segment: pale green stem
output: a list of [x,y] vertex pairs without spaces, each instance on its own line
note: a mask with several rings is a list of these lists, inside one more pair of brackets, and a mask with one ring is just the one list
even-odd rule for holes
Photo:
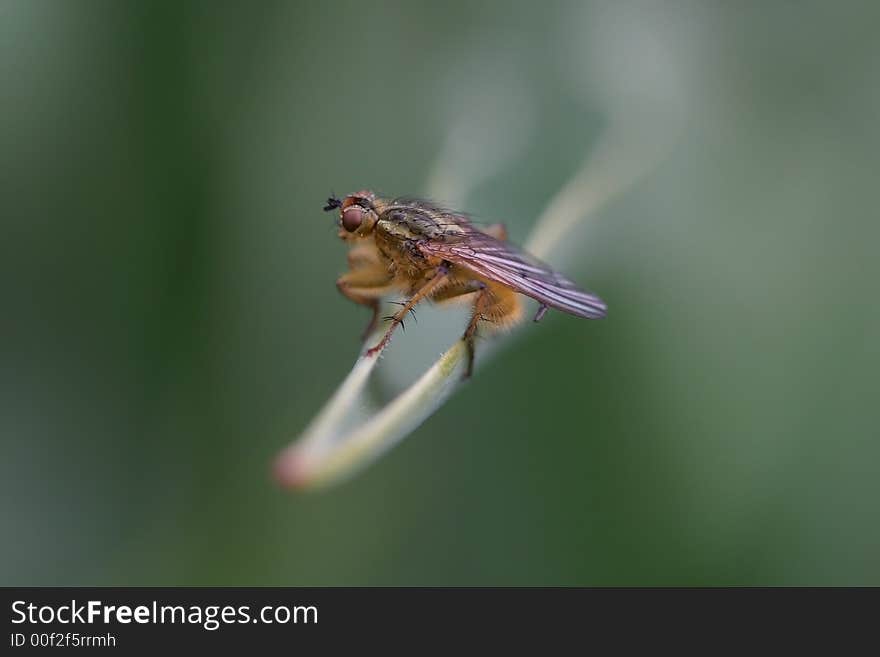
[[461,378],[466,351],[465,345],[460,339],[430,367],[417,381],[371,418],[341,439],[331,451],[311,449],[308,430],[302,439],[283,452],[276,463],[276,474],[283,485],[301,488],[321,487],[349,476],[370,463],[410,433],[439,408],[454,391]]
[[535,225],[524,246],[527,251],[540,258],[548,258],[577,225],[611,199],[632,185],[656,165],[669,146],[667,139],[651,141],[637,140],[633,137],[631,125],[624,122],[619,122],[608,130],[578,170],[547,205]]

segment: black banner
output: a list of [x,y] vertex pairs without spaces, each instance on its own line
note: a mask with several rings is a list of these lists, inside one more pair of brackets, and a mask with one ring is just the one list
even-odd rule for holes
[[7,631],[4,642],[12,651],[27,651],[38,647],[117,649],[243,649],[265,645],[288,650],[350,648],[374,649],[397,647],[420,652],[427,647],[462,647],[476,636],[497,646],[520,645],[523,640],[551,646],[629,645],[644,646],[646,641],[691,642],[698,636],[714,636],[713,642],[740,643],[749,638],[775,636],[785,642],[810,638],[837,618],[848,632],[869,628],[878,597],[876,590],[642,589],[472,589],[156,588],[6,589],[2,589]]

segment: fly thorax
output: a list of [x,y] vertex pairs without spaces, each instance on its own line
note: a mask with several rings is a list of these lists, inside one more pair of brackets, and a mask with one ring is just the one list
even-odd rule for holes
[[389,235],[403,239],[437,239],[443,235],[443,230],[440,224],[432,217],[425,213],[421,212],[398,210],[391,210],[380,222],[383,230],[387,231]]

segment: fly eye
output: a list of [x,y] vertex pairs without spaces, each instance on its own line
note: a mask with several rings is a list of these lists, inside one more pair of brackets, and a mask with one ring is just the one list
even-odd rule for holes
[[360,206],[351,206],[342,212],[342,226],[349,232],[355,232],[362,223],[364,211]]

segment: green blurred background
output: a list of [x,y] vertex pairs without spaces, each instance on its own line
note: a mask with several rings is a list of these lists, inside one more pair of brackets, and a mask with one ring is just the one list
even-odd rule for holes
[[[1,584],[145,585],[880,584],[880,441],[877,427],[880,318],[877,202],[880,140],[880,11],[875,3],[785,2],[498,3],[492,2],[194,3],[6,0],[0,3],[0,170],[3,282]],[[634,110],[633,134],[669,140],[650,170],[567,239],[566,271],[609,301],[609,318],[592,323],[553,313],[489,361],[437,414],[380,462],[337,489],[302,495],[279,491],[268,474],[273,455],[302,429],[351,368],[366,312],[338,296],[333,283],[346,259],[322,200],[368,186],[394,195],[427,193],[440,161],[470,186],[464,207],[489,220],[504,220],[519,243],[550,199],[626,112]],[[397,339],[379,369],[419,342],[424,322]]]

